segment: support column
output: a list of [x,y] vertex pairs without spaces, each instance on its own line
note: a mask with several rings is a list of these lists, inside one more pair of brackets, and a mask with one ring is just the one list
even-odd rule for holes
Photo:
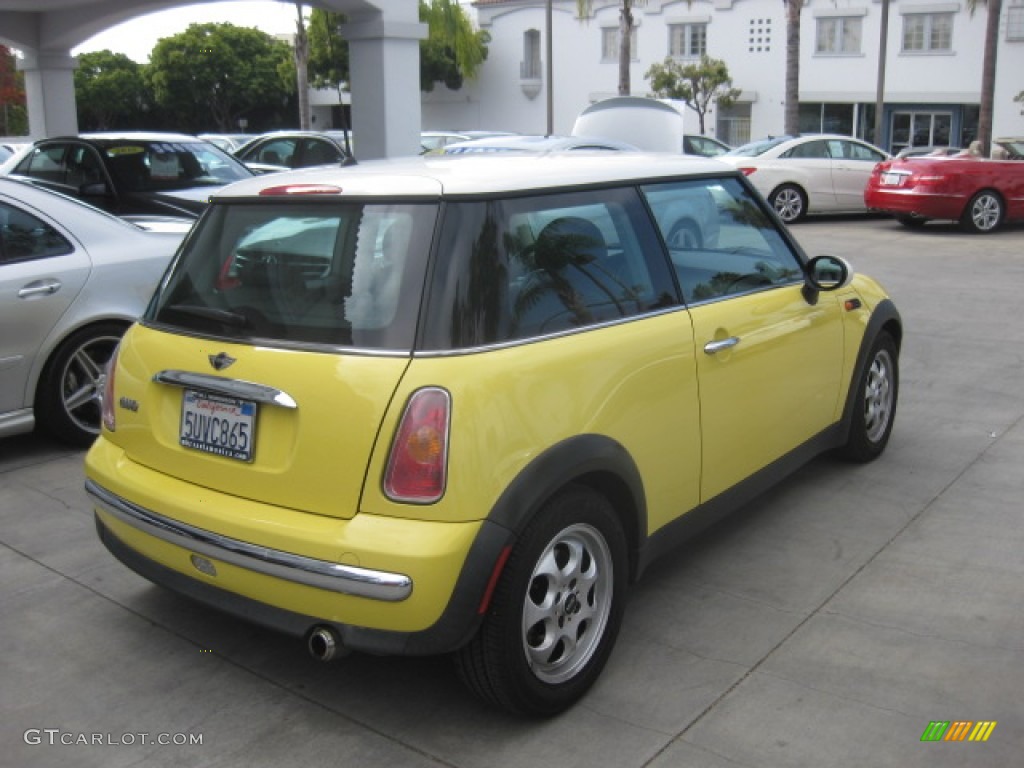
[[[387,20],[382,13],[374,16],[350,18],[352,22],[341,26],[341,34],[349,41],[349,55],[354,151],[359,160],[418,154],[420,149],[421,111],[419,41],[427,36],[427,25],[414,21]],[[415,9],[415,4],[403,4]]]
[[18,61],[18,68],[24,72],[30,138],[37,139],[60,135],[76,135],[78,131],[73,73],[78,66],[77,59],[66,53],[24,50],[24,58]]

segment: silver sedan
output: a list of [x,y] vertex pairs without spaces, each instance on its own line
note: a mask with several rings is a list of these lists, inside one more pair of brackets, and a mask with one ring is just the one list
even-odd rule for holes
[[169,260],[191,225],[189,220],[137,218],[133,224],[72,199],[17,180],[0,178],[0,437],[33,430],[37,424],[51,434],[74,445],[86,445],[99,433],[100,407],[106,363],[125,329],[144,309]]

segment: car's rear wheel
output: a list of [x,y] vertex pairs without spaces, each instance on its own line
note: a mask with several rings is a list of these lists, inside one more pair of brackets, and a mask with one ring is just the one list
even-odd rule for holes
[[769,203],[783,221],[788,224],[796,222],[803,218],[806,214],[807,204],[807,197],[801,188],[791,184],[785,184],[774,190],[769,197]]
[[481,698],[504,709],[529,716],[549,716],[561,712],[581,698],[597,678],[612,650],[622,620],[626,588],[627,550],[621,525],[607,499],[585,486],[570,486],[551,499],[523,533],[507,562],[482,625],[474,640],[455,656],[461,679]]
[[856,399],[847,442],[841,449],[843,455],[852,461],[867,462],[877,458],[884,450],[891,434],[898,397],[899,376],[897,347],[891,335],[882,331],[874,341],[864,370],[853,394]]
[[999,195],[989,190],[982,190],[974,195],[965,210],[961,218],[961,226],[969,232],[985,234],[994,231],[1002,221],[1004,213],[1004,207],[1003,202]]
[[105,367],[125,331],[124,324],[105,322],[81,329],[70,336],[57,348],[47,364],[39,381],[35,403],[35,416],[41,427],[54,436],[70,444],[83,447],[89,445],[100,432],[101,400],[105,379]]

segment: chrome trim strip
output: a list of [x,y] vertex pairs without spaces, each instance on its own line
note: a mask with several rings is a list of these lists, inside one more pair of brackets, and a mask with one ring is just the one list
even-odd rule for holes
[[85,483],[86,492],[102,510],[135,529],[177,546],[261,574],[325,590],[388,602],[399,602],[409,597],[413,586],[411,578],[405,575],[328,562],[268,548],[233,539],[171,519],[127,501],[87,479]]
[[298,407],[296,402],[290,395],[276,388],[257,383],[177,370],[163,370],[153,375],[153,381],[174,386],[197,389],[228,396],[294,409]]

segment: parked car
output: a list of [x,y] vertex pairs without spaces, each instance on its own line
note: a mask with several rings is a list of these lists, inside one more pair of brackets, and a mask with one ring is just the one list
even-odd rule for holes
[[627,96],[618,96],[601,100],[589,105],[580,112],[576,119],[571,133],[575,136],[602,137],[626,142],[642,150],[689,154],[710,157],[725,153],[731,147],[714,138],[685,131],[684,108],[674,100]]
[[241,133],[219,134],[221,133],[201,133],[196,137],[214,144],[225,152],[232,153],[239,148],[257,136],[255,134]]
[[31,431],[37,425],[60,439],[79,446],[91,442],[99,432],[100,404],[104,367],[125,328],[141,314],[174,251],[190,227],[192,219],[159,219],[131,224],[78,201],[12,178],[0,178],[0,413],[0,437]]
[[258,136],[235,151],[235,156],[257,173],[272,172],[323,165],[335,165],[351,162],[351,156],[348,152],[344,133],[340,131],[276,131]]
[[902,149],[894,156],[898,158],[909,157],[956,155],[965,151],[964,148],[949,146],[930,146],[909,146]]
[[75,197],[116,215],[145,214],[197,217],[202,211],[211,192],[231,182],[249,177],[253,174],[233,157],[207,142],[185,134],[140,133],[98,133],[38,140],[14,166],[7,166],[10,175],[27,179],[40,186]]
[[500,136],[476,139],[449,144],[442,149],[444,155],[454,155],[488,153],[526,153],[533,154],[551,152],[582,151],[638,151],[636,147],[620,141],[583,137],[527,135]]
[[729,145],[712,137],[702,135],[686,134],[683,138],[682,153],[687,154],[708,157],[715,157],[724,154],[732,149]]
[[1017,161],[1002,161],[959,155],[952,157],[923,157],[896,159],[879,164],[871,176],[864,192],[865,205],[870,209],[894,214],[899,222],[909,227],[918,227],[933,219],[959,221],[965,230],[975,233],[987,233],[995,230],[1005,222],[1024,220],[1024,163]]
[[992,140],[992,156],[999,159],[1020,160],[1024,160],[1024,137],[1000,137]]
[[815,134],[798,136],[780,136],[748,143],[716,158],[736,167],[746,175],[754,186],[767,200],[782,220],[788,224],[799,221],[809,213],[865,211],[863,192],[874,166],[890,157],[884,150],[852,137],[835,134]]
[[421,144],[421,155],[429,152],[438,153],[447,145],[459,142],[482,138],[487,138],[499,136],[515,136],[513,132],[502,131],[468,130],[466,131],[422,131],[420,140]]
[[[216,194],[140,321],[126,334],[107,377],[102,435],[87,454],[85,473],[101,539],[113,554],[145,577],[230,613],[306,638],[310,653],[325,661],[348,649],[383,654],[453,653],[462,679],[485,700],[514,712],[551,716],[583,697],[610,655],[624,614],[628,586],[657,556],[826,449],[865,462],[882,454],[893,426],[898,391],[899,315],[881,286],[834,256],[809,259],[740,173],[712,160],[618,152],[427,157],[253,178]],[[697,190],[715,199],[720,231],[714,247],[673,247],[668,233]]]

